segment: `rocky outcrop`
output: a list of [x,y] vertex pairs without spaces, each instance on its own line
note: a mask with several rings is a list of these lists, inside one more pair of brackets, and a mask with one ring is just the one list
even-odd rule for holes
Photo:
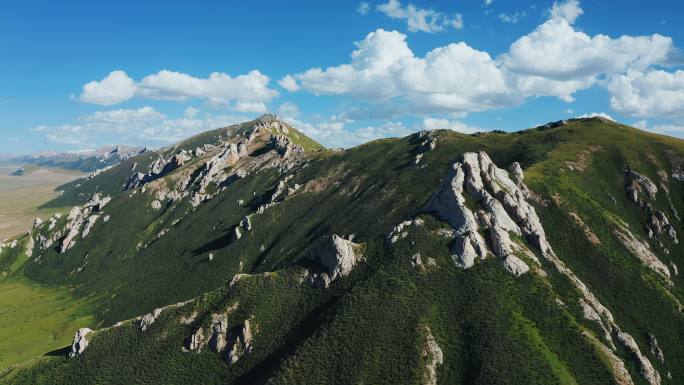
[[651,353],[662,363],[664,363],[665,357],[664,359],[664,354],[658,343],[657,339],[656,338],[653,334],[649,334],[648,336],[650,349]]
[[425,153],[435,149],[437,144],[437,141],[433,131],[426,131],[428,130],[417,133],[414,140],[418,143],[415,152],[414,164],[418,165],[421,161]]
[[166,161],[159,153],[159,157],[150,165],[148,173],[144,174],[139,172],[133,173],[124,186],[125,191],[140,187],[155,180],[163,177],[184,165],[188,161],[192,159],[192,154],[185,150],[181,150]]
[[249,319],[244,321],[244,323],[233,328],[229,331],[228,340],[227,344],[229,348],[227,358],[228,364],[234,364],[242,357],[252,351],[252,331],[250,321]]
[[655,183],[652,182],[649,178],[626,167],[625,172],[625,180],[627,197],[632,201],[642,206],[646,205],[643,196],[649,200],[655,199],[658,189]]
[[627,333],[618,330],[615,334],[619,342],[633,354],[640,366],[642,377],[651,385],[661,385],[661,378],[658,372],[653,367],[649,360],[641,352],[636,342],[632,336]]
[[155,321],[159,317],[162,312],[163,308],[157,308],[152,312],[144,315],[136,319],[136,325],[143,331],[147,330]]
[[411,220],[402,222],[395,226],[386,237],[386,243],[393,244],[407,236],[409,228],[423,225],[423,220],[418,218],[418,219]]
[[[503,266],[514,275],[524,274],[530,267],[519,257],[523,255],[534,257],[523,244],[512,240],[510,235],[523,236],[542,252],[546,252],[549,247],[544,231],[533,207],[526,201],[527,189],[523,182],[524,177],[521,167],[514,165],[514,181],[510,178],[508,172],[497,167],[485,152],[463,154],[460,161],[455,163],[439,189],[429,202],[427,208],[449,223],[455,233],[455,238],[450,247],[453,259],[457,266],[464,268],[472,267],[477,259],[484,259],[489,251],[501,259]],[[480,231],[489,230],[490,249]],[[477,213],[470,208],[476,205],[478,206]],[[472,203],[468,206],[465,192]]]
[[205,341],[204,331],[202,327],[200,327],[192,334],[187,342],[187,350],[200,352],[203,345]]
[[670,282],[671,275],[668,268],[651,250],[650,246],[636,238],[625,226],[619,226],[619,228],[615,229],[614,233],[621,242],[630,252],[633,255],[643,262],[646,266],[657,273]]
[[333,281],[338,277],[348,275],[363,256],[356,251],[360,249],[360,245],[357,244],[333,234],[333,235],[324,237],[318,240],[310,250],[306,257],[307,259],[317,261],[322,267],[329,278],[329,282]]
[[421,357],[425,364],[424,375],[424,381],[421,383],[428,385],[437,385],[437,367],[443,364],[443,353],[432,334],[431,329],[427,326],[425,326],[425,343],[421,351]]
[[111,201],[111,197],[106,196],[96,193],[83,207],[75,206],[71,210],[64,228],[56,232],[50,237],[43,237],[39,238],[41,249],[49,248],[55,240],[62,238],[60,246],[60,252],[63,253],[69,250],[75,245],[77,236],[80,234],[82,239],[88,236],[91,230],[96,223],[100,216],[102,209]]
[[83,353],[88,346],[89,342],[86,338],[87,335],[93,332],[93,330],[86,328],[81,328],[75,333],[71,349],[69,353],[69,357],[74,357]]

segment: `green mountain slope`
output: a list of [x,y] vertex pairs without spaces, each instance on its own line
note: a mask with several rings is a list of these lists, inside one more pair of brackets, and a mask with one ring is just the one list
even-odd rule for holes
[[684,383],[682,279],[676,268],[684,262],[679,236],[684,233],[679,213],[684,213],[683,142],[600,119],[582,119],[518,132],[468,135],[445,131],[423,132],[400,139],[379,140],[345,151],[329,151],[269,114],[254,121],[209,132],[156,152],[146,152],[87,180],[63,186],[64,193],[51,206],[79,205],[70,214],[46,220],[20,241],[22,246],[0,251],[0,263],[8,277],[69,290],[76,301],[87,301],[93,321],[81,326],[93,329],[70,348],[6,370],[0,383],[273,384],[397,384],[653,384]]

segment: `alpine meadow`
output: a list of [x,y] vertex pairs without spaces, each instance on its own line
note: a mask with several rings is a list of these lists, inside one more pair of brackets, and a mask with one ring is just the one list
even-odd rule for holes
[[[345,2],[329,6],[299,1],[260,6],[242,1],[111,5],[69,1],[58,6],[38,0],[6,5],[0,24],[10,38],[0,49],[18,55],[0,66],[0,249],[0,385],[89,385],[460,384],[663,385],[684,383],[684,237],[684,56],[676,46],[684,7],[658,0],[647,10],[645,4],[475,0],[450,4],[429,1]],[[39,67],[28,63],[39,57],[25,50],[31,42],[54,57]],[[357,37],[353,53],[335,38]],[[600,17],[610,4],[616,11],[610,23]],[[25,20],[40,30],[27,31],[18,21]],[[115,20],[127,20],[126,31]]]

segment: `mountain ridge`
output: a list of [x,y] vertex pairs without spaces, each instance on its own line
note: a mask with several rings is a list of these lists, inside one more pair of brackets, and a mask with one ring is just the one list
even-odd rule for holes
[[[343,151],[324,150],[320,145],[297,143],[283,129],[300,134],[274,117],[200,134],[180,144],[133,158],[84,182],[67,186],[55,205],[78,204],[78,211],[37,224],[31,235],[20,239],[13,256],[0,252],[0,261],[22,266],[7,273],[45,284],[72,287],[74,296],[93,299],[98,323],[76,336],[74,359],[42,359],[31,369],[10,371],[0,382],[22,383],[48,377],[57,383],[132,376],[149,355],[166,352],[138,381],[177,383],[318,383],[333,373],[354,373],[335,382],[412,383],[667,383],[681,379],[684,355],[675,344],[683,330],[680,281],[677,266],[683,253],[677,237],[683,230],[678,215],[684,208],[684,187],[676,176],[681,169],[684,143],[596,118],[570,120],[557,127],[539,127],[519,132],[469,135],[443,131],[420,132],[403,138],[381,140]],[[128,353],[106,366],[101,359],[119,349]],[[201,148],[219,137],[217,148]],[[657,323],[650,320],[649,313],[661,316]]]

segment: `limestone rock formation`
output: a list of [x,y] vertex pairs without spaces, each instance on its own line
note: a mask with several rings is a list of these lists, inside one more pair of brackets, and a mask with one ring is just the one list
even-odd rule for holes
[[[485,152],[463,154],[461,161],[455,163],[440,188],[429,202],[427,208],[449,223],[455,232],[455,238],[451,246],[452,256],[458,267],[467,268],[472,267],[476,260],[485,258],[489,250],[500,258],[505,268],[515,275],[523,274],[529,270],[529,266],[519,256],[526,255],[535,258],[522,243],[513,241],[510,235],[523,236],[542,252],[546,252],[549,247],[544,231],[533,207],[526,201],[527,189],[523,182],[522,168],[513,165],[515,181],[511,180],[508,173],[495,165]],[[468,205],[464,192],[482,208],[475,214]],[[479,231],[489,229],[491,251]]]
[[137,326],[140,327],[141,331],[145,331],[154,323],[156,319],[161,313],[163,309],[161,308],[156,308],[153,312],[149,313],[137,318],[136,321]]
[[69,353],[69,357],[74,357],[83,353],[88,346],[89,342],[86,338],[87,335],[93,332],[93,330],[86,328],[81,328],[75,333],[71,349]]
[[427,385],[437,385],[437,367],[443,364],[443,353],[432,334],[430,328],[426,326],[425,329],[425,344],[421,351],[421,357],[425,363],[424,381],[423,383]]
[[252,331],[250,321],[249,319],[244,321],[244,323],[229,331],[228,340],[228,345],[230,348],[227,358],[229,364],[234,364],[243,356],[251,352],[252,350]]
[[361,260],[362,255],[358,254],[359,245],[333,234],[333,235],[324,237],[314,244],[306,258],[318,261],[325,269],[331,281],[333,281],[340,276],[345,276],[349,274],[357,263]]

